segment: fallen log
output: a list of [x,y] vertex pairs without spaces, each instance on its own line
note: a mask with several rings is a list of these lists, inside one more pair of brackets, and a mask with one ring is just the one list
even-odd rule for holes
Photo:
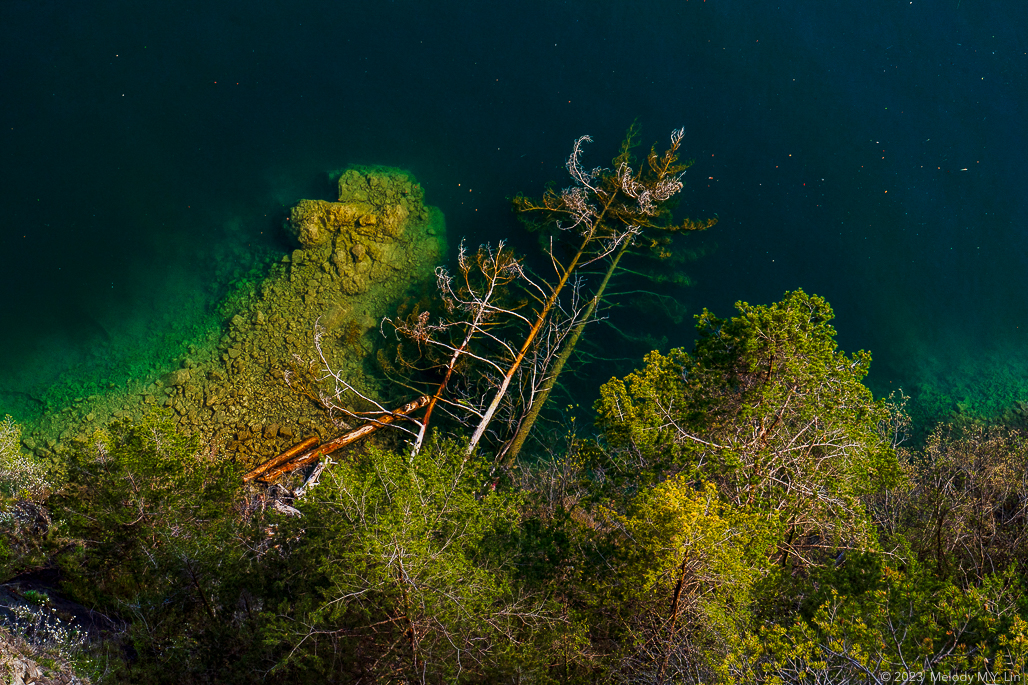
[[272,468],[288,461],[302,452],[311,448],[319,443],[319,438],[315,436],[306,439],[277,456],[270,459],[246,473],[243,477],[243,482],[248,482],[256,478]]
[[303,466],[324,456],[349,445],[363,438],[381,428],[425,406],[431,400],[427,395],[421,397],[377,419],[373,419],[363,426],[327,442],[274,467],[262,472],[261,481],[270,482],[280,476]]

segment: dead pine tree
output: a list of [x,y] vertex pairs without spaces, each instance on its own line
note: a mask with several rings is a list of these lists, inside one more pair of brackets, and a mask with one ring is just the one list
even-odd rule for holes
[[474,451],[492,420],[512,381],[535,342],[537,337],[544,328],[564,289],[582,269],[617,252],[623,244],[630,242],[640,231],[634,223],[611,219],[619,214],[619,189],[604,186],[605,170],[599,167],[586,171],[581,162],[584,143],[593,141],[589,136],[582,136],[575,142],[566,166],[575,184],[558,193],[548,192],[543,199],[544,205],[556,216],[555,227],[565,234],[576,236],[578,245],[570,259],[565,262],[558,256],[555,241],[551,239],[547,254],[558,281],[553,284],[517,354],[508,367],[471,438],[467,449],[469,454]]
[[[530,308],[531,303],[545,304],[552,290],[549,285],[529,274],[518,257],[500,241],[496,248],[486,244],[471,255],[461,243],[455,273],[441,267],[436,270],[438,292],[445,311],[434,320],[429,311],[414,311],[405,318],[385,319],[383,325],[391,325],[398,336],[414,344],[418,349],[416,359],[398,347],[397,361],[411,371],[433,373],[438,380],[433,390],[424,391],[431,396],[411,452],[416,455],[422,446],[434,409],[438,407],[460,423],[474,425],[481,421],[487,409],[486,402],[507,376],[510,367],[522,352],[518,344],[536,322],[538,310]],[[583,314],[584,306],[575,286],[567,305],[559,303],[547,321],[542,335],[537,335],[527,356],[530,363],[521,367],[521,396],[531,397],[544,381],[546,370]],[[521,419],[515,401],[510,400],[504,412],[511,423]]]
[[[411,341],[420,348],[435,348],[437,361],[430,363],[443,376],[430,398],[412,449],[412,454],[417,454],[422,446],[434,409],[440,402],[459,413],[475,410],[470,402],[450,398],[451,381],[458,368],[472,361],[500,370],[504,353],[513,354],[512,349],[499,330],[519,321],[528,321],[515,307],[505,305],[503,295],[518,281],[528,280],[521,262],[501,241],[494,250],[490,245],[481,246],[476,254],[468,254],[462,241],[458,252],[457,273],[452,273],[442,266],[436,269],[437,288],[447,313],[433,321],[429,310],[414,312],[404,319],[384,319],[383,324],[391,324],[398,335]],[[479,351],[478,340],[489,341],[501,353],[485,356]],[[403,361],[408,368],[420,370],[414,361]]]
[[[672,222],[669,202],[684,186],[682,177],[692,162],[679,163],[679,156],[684,129],[672,130],[670,147],[661,155],[653,145],[644,165],[634,169],[632,150],[638,141],[638,128],[634,123],[628,130],[612,169],[598,168],[586,173],[580,162],[582,143],[592,141],[588,136],[578,138],[566,166],[575,184],[558,193],[550,189],[539,202],[520,196],[515,199],[515,209],[523,215],[532,216],[535,226],[556,228],[558,232],[576,231],[582,238],[579,248],[566,267],[555,258],[552,239],[549,254],[557,273],[566,275],[601,260],[608,260],[602,279],[589,300],[585,310],[567,337],[512,439],[501,450],[500,461],[512,462],[518,455],[551,391],[589,321],[594,320],[595,312],[623,256],[632,248],[641,246],[658,252],[661,257],[670,256],[666,249],[672,233],[707,229],[718,220]],[[563,278],[552,291],[555,299],[565,282]]]

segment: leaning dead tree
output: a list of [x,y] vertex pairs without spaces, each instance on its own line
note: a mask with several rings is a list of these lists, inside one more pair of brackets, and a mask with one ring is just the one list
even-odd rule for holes
[[[552,291],[547,284],[529,274],[520,259],[500,241],[496,248],[484,244],[475,254],[469,254],[461,243],[455,274],[440,266],[436,271],[438,291],[445,311],[433,320],[429,311],[414,311],[405,318],[385,319],[382,326],[391,325],[398,336],[414,344],[418,349],[417,359],[399,352],[398,359],[407,369],[420,372],[433,371],[443,379],[434,386],[413,447],[414,455],[420,450],[434,410],[437,406],[459,422],[468,425],[477,425],[485,415],[492,393],[508,378],[511,367],[523,352],[519,344],[536,322],[538,312],[530,303],[544,306]],[[559,303],[548,318],[542,335],[536,335],[521,376],[522,396],[532,397],[544,381],[546,370],[582,315],[584,308],[576,283],[567,304]],[[517,421],[519,403],[509,402],[504,411],[508,422]]]
[[716,218],[699,221],[688,219],[676,224],[672,221],[668,202],[684,188],[682,177],[692,162],[679,163],[679,152],[685,129],[672,130],[670,147],[661,155],[652,147],[645,164],[633,169],[632,149],[638,139],[638,129],[633,123],[622,144],[620,153],[614,160],[614,169],[595,169],[586,174],[577,160],[581,143],[592,140],[586,136],[578,140],[566,167],[576,184],[558,194],[550,190],[539,203],[520,196],[515,201],[516,209],[523,214],[537,215],[536,225],[549,224],[562,231],[565,224],[578,225],[585,224],[592,234],[618,236],[628,233],[627,239],[618,240],[616,249],[602,253],[600,259],[608,258],[607,267],[582,316],[565,341],[536,397],[529,408],[514,437],[501,451],[501,459],[510,462],[516,459],[550,393],[588,323],[593,320],[607,287],[623,256],[639,243],[665,257],[670,234],[707,229],[717,223]]
[[[560,191],[549,190],[539,202],[517,197],[514,207],[524,215],[536,215],[536,225],[551,231],[546,254],[550,277],[531,274],[521,259],[501,242],[496,248],[486,245],[470,254],[461,243],[455,273],[440,266],[435,273],[444,312],[437,316],[416,309],[407,316],[383,320],[401,339],[396,358],[406,373],[419,378],[395,379],[428,398],[422,418],[411,417],[402,428],[412,434],[413,455],[421,449],[432,419],[439,410],[473,430],[467,449],[470,455],[488,432],[504,443],[499,455],[501,461],[515,459],[589,321],[596,319],[596,310],[623,256],[635,245],[660,249],[670,241],[666,234],[707,228],[717,221],[672,223],[668,203],[683,187],[682,176],[689,164],[679,164],[679,150],[685,130],[672,131],[670,147],[662,154],[651,148],[646,164],[634,169],[631,151],[638,136],[632,126],[611,169],[598,167],[588,171],[582,164],[583,146],[592,139],[586,135],[576,140],[566,165],[573,184]],[[315,340],[324,373],[319,380],[319,401],[328,409],[360,419],[369,413],[350,410],[343,397],[354,398],[378,415],[389,411],[348,383],[331,369],[320,349],[320,329]],[[591,294],[585,295],[590,279],[600,279]],[[404,352],[404,342],[416,352]],[[425,386],[425,374],[435,379]]]
[[[523,263],[501,244],[496,251],[486,245],[470,257],[461,245],[457,274],[437,269],[437,284],[447,313],[434,322],[428,312],[418,312],[401,321],[390,321],[398,335],[422,348],[437,348],[435,366],[443,378],[434,388],[414,446],[415,454],[422,444],[433,409],[440,406],[474,430],[466,450],[473,452],[487,432],[494,432],[503,440],[513,435],[500,451],[501,459],[515,459],[589,320],[593,320],[608,284],[622,257],[646,234],[654,229],[668,233],[706,228],[716,221],[671,223],[667,202],[684,187],[681,178],[689,164],[679,164],[679,150],[685,131],[672,131],[670,147],[661,155],[652,149],[645,164],[634,170],[631,152],[638,133],[632,126],[612,169],[598,167],[587,171],[582,162],[584,144],[592,140],[587,135],[576,140],[566,166],[573,183],[559,192],[550,190],[537,202],[519,196],[514,203],[520,213],[537,215],[536,226],[544,226],[552,232],[546,254],[552,274],[548,279],[530,275]],[[590,296],[583,296],[589,277],[597,277],[597,264],[603,277]],[[662,247],[669,239],[646,235],[650,247]],[[527,304],[516,305],[517,292],[521,293]],[[502,428],[490,430],[499,417]]]
[[[408,339],[420,347],[433,347],[443,356],[438,363],[443,377],[430,398],[413,446],[413,453],[417,454],[422,446],[433,411],[439,402],[457,412],[474,412],[474,404],[449,397],[452,379],[457,368],[473,362],[501,370],[502,358],[513,351],[500,330],[525,319],[516,308],[502,305],[503,295],[516,281],[530,282],[520,261],[501,241],[495,249],[488,245],[482,247],[473,255],[468,255],[462,242],[458,254],[456,275],[441,267],[436,269],[437,286],[447,313],[433,321],[429,311],[416,312],[404,319],[384,319],[383,324],[391,323],[397,334]],[[480,353],[480,341],[490,343],[498,352],[487,356]],[[414,362],[406,362],[410,368],[417,368]]]
[[544,198],[544,203],[552,204],[554,209],[563,215],[555,224],[557,229],[567,235],[578,238],[578,246],[569,260],[563,261],[558,257],[555,241],[551,239],[547,254],[557,280],[550,288],[515,358],[510,364],[472,436],[467,449],[469,454],[474,451],[493,418],[511,383],[545,326],[566,286],[575,281],[580,270],[613,254],[639,234],[639,227],[628,221],[610,221],[607,215],[618,216],[618,193],[609,191],[600,182],[603,178],[603,169],[599,167],[587,172],[581,163],[583,143],[593,140],[588,136],[583,136],[575,142],[566,166],[575,184],[563,190],[559,195],[551,191]]

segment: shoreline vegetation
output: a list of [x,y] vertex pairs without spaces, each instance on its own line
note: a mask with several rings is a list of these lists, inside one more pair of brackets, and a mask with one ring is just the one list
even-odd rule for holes
[[877,399],[864,384],[872,356],[839,350],[829,302],[798,289],[765,306],[738,302],[735,316],[697,315],[695,347],[651,351],[633,371],[602,383],[593,426],[577,423],[579,409],[544,404],[617,289],[606,287],[621,278],[685,280],[674,254],[690,232],[714,227],[718,219],[672,219],[688,163],[678,160],[683,131],[636,160],[638,129],[632,125],[610,167],[586,167],[582,136],[567,159],[569,186],[512,202],[517,217],[540,239],[541,267],[501,244],[459,249],[455,269],[440,266],[447,252],[444,219],[409,173],[386,167],[353,167],[339,172],[337,200],[299,200],[286,223],[299,247],[233,291],[222,306],[224,329],[194,342],[172,368],[104,395],[82,397],[36,424],[0,421],[0,644],[0,674],[43,682],[234,683],[784,683],[951,679],[971,672],[1002,683],[1028,668],[1028,600],[1022,570],[1028,559],[1028,434],[1015,420],[989,425],[967,417],[939,426],[912,426],[903,393]]

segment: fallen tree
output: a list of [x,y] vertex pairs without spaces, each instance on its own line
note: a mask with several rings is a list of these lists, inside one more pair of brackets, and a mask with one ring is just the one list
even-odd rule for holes
[[253,469],[242,477],[245,483],[257,479],[268,484],[279,477],[354,443],[366,437],[381,428],[390,424],[427,405],[431,399],[427,396],[421,396],[415,400],[364,425],[356,429],[306,451],[301,451],[317,442],[317,438],[309,438],[283,453]]

